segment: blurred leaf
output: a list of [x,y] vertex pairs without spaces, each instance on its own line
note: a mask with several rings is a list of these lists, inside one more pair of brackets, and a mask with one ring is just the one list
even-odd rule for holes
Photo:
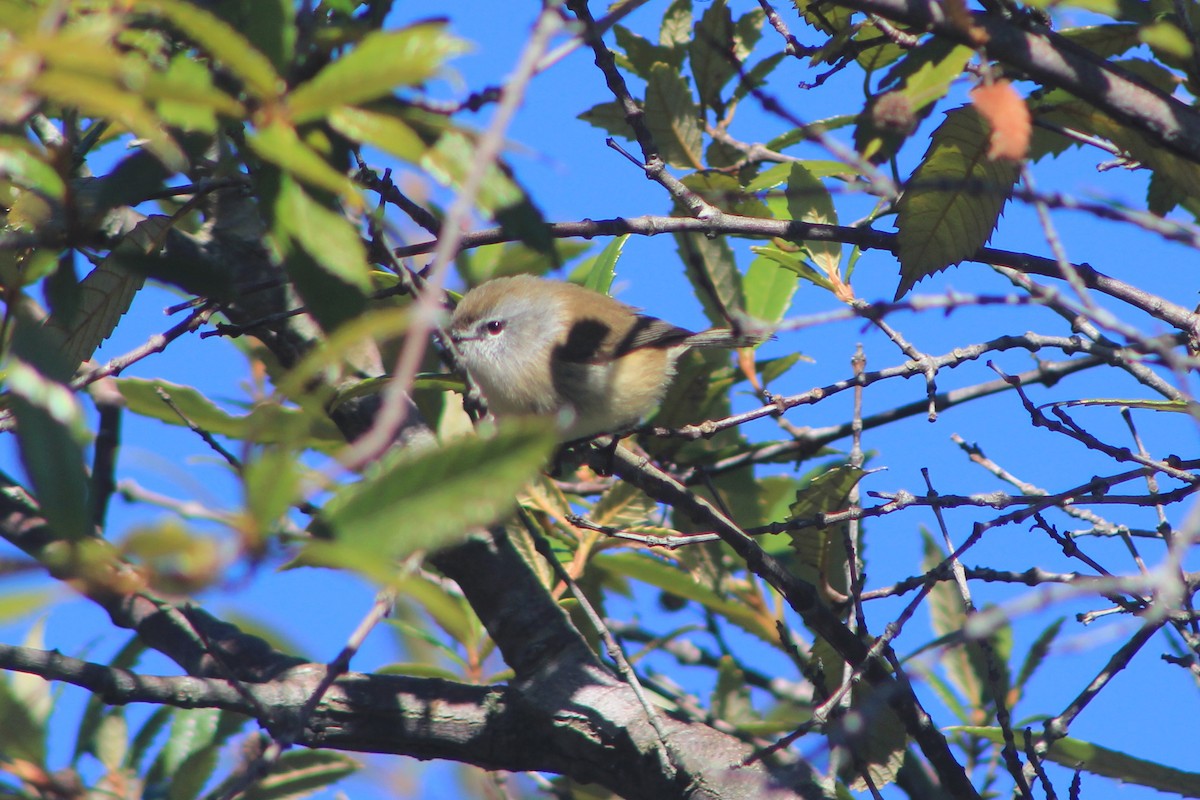
[[4,754],[7,759],[23,759],[40,766],[45,766],[47,749],[47,729],[37,721],[33,709],[29,708],[15,692],[11,681],[6,675],[0,674],[0,719],[4,719]]
[[657,511],[657,504],[647,495],[639,489],[624,481],[620,481],[604,492],[589,513],[589,519],[599,525],[624,528],[643,524]]
[[[1068,737],[1054,741],[1045,757],[1055,763],[1072,770],[1078,769],[1131,784],[1150,787],[1160,792],[1177,794],[1187,797],[1200,797],[1200,773],[1187,772],[1135,757],[1079,739]],[[981,737],[997,745],[1004,745],[1003,732],[997,727],[956,727],[945,730]],[[1040,742],[1042,737],[1034,734],[1034,743]]]
[[982,120],[972,107],[964,107],[948,112],[944,121],[934,133],[924,159],[910,178],[898,205],[898,256],[901,262],[901,278],[895,297],[902,297],[917,281],[969,257],[987,243],[1017,177],[1017,166],[1007,161],[993,161],[987,157],[988,137]]
[[170,722],[176,710],[174,707],[163,706],[156,709],[147,719],[132,739],[127,755],[127,765],[135,771],[141,772],[141,763],[147,753],[164,727]]
[[439,70],[444,60],[465,50],[465,43],[447,33],[443,22],[426,22],[396,31],[377,31],[369,34],[343,56],[322,69],[317,75],[292,91],[287,99],[293,121],[298,124],[318,119],[337,107],[364,103],[391,93],[395,87],[421,83]]
[[492,438],[464,438],[441,447],[414,453],[411,448],[386,459],[359,482],[342,487],[324,508],[314,527],[333,541],[314,541],[305,546],[297,563],[352,568],[380,582],[389,582],[395,575],[394,561],[417,551],[444,547],[466,535],[472,527],[493,523],[511,510],[518,490],[543,466],[556,442],[553,428],[543,420],[514,420],[499,427]]
[[245,84],[250,93],[259,99],[268,99],[276,96],[284,89],[284,83],[268,59],[258,50],[236,29],[194,4],[177,0],[134,0],[132,5],[140,10],[151,11],[166,18]]
[[731,13],[724,0],[715,0],[708,7],[695,27],[695,31],[688,49],[692,71],[697,87],[697,92],[703,105],[722,113],[724,106],[720,91],[736,73],[739,60],[734,51],[734,26]]
[[89,437],[77,398],[68,387],[49,378],[31,364],[11,357],[7,365],[7,388],[10,393],[10,403],[17,421],[17,437],[21,460],[32,484],[40,508],[56,538],[74,540],[87,536],[92,529],[88,499],[90,483],[83,458],[83,445]]
[[158,778],[169,781],[173,780],[179,770],[190,757],[207,749],[213,744],[221,711],[217,709],[180,709],[173,717],[169,736],[150,771],[158,770]]
[[32,81],[31,88],[56,103],[77,108],[87,116],[110,120],[127,129],[136,137],[172,171],[182,171],[186,165],[184,154],[165,130],[156,114],[147,108],[140,94],[127,91],[104,79],[66,70],[49,69],[42,72]]
[[307,796],[356,772],[361,768],[361,764],[346,754],[325,750],[293,750],[284,752],[268,776],[258,780],[240,796],[240,800],[290,800]]
[[35,612],[48,608],[57,597],[57,593],[48,589],[26,589],[24,590],[7,591],[0,595],[0,625],[8,625],[19,622]]
[[128,728],[123,709],[117,708],[105,714],[94,736],[92,750],[103,765],[111,772],[121,768],[129,749]]
[[270,60],[276,72],[283,72],[288,68],[294,55],[295,42],[297,37],[296,8],[289,0],[257,0],[251,4],[238,0],[218,0],[209,7],[231,26],[245,35],[254,47]]
[[275,120],[247,135],[247,142],[252,150],[262,159],[278,167],[286,173],[315,187],[334,193],[351,208],[360,209],[363,205],[362,197],[352,180],[329,164],[324,157],[300,138],[295,128],[283,121]]
[[736,726],[746,723],[757,722],[759,718],[751,703],[750,693],[743,672],[730,655],[722,655],[717,670],[717,680],[711,700],[711,713],[718,719]]
[[219,753],[218,748],[211,745],[190,753],[177,770],[172,773],[167,790],[167,800],[195,800],[213,775]]
[[692,0],[672,0],[664,14],[660,28],[659,41],[661,45],[668,47],[674,47],[688,44],[692,38]]
[[65,184],[55,169],[49,162],[49,155],[25,139],[8,135],[0,135],[0,176],[7,178],[20,185],[36,191],[52,199],[61,200],[65,192]]
[[343,214],[327,208],[311,196],[295,181],[285,180],[281,182],[275,213],[276,230],[284,231],[306,251],[318,265],[332,276],[365,294],[371,292],[370,266],[367,262],[366,251],[359,233]]
[[344,446],[346,440],[328,418],[321,418],[301,410],[266,402],[258,404],[247,415],[233,415],[221,409],[194,388],[160,380],[146,380],[134,378],[120,378],[115,383],[126,402],[129,411],[174,425],[186,424],[163,400],[158,391],[165,391],[176,406],[193,424],[210,433],[263,444],[292,444],[299,443],[325,451]]
[[350,107],[340,107],[331,110],[328,121],[332,128],[353,141],[371,145],[411,164],[419,164],[429,148],[413,128],[397,115]]
[[652,68],[646,91],[645,122],[652,135],[664,161],[674,166],[685,169],[702,169],[702,129],[700,119],[700,112],[686,79],[677,71],[664,64],[657,64]]
[[645,583],[676,596],[699,603],[720,617],[774,646],[779,639],[773,623],[741,601],[724,599],[708,588],[697,583],[692,576],[675,565],[664,561],[649,553],[607,553],[596,556],[591,563],[595,568],[602,569],[616,576]]
[[1037,670],[1045,660],[1066,619],[1060,616],[1042,631],[1032,644],[1021,666],[1014,684],[1015,688],[1022,692]]

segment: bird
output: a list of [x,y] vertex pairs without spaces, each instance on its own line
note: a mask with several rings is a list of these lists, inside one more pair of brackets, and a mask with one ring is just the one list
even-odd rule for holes
[[673,379],[678,358],[690,348],[736,348],[759,344],[770,335],[720,328],[693,332],[644,313],[605,294],[572,283],[525,275],[495,278],[467,291],[452,313],[448,334],[462,365],[483,394],[490,412],[498,419],[528,414],[555,418],[563,443],[607,433],[624,433],[638,424],[658,406]]

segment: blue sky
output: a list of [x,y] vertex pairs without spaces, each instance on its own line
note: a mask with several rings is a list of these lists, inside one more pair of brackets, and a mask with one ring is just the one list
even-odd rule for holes
[[[592,105],[610,99],[588,53],[580,50],[535,80],[511,131],[508,158],[547,218],[556,221],[668,213],[669,198],[604,142],[604,133],[575,118]],[[943,413],[935,425],[917,417],[866,435],[864,444],[881,470],[863,481],[865,491],[923,491],[920,469],[927,466],[940,493],[968,493],[1006,488],[969,463],[949,437],[957,432],[1032,484],[1061,489],[1063,474],[1102,474],[1111,467],[1084,450],[1030,426],[1014,395],[1006,394]],[[1075,724],[1072,735],[1186,770],[1194,765],[1191,724],[1200,708],[1188,674],[1157,659],[1162,643],[1157,638]],[[331,659],[370,604],[374,590],[359,579],[312,569],[278,573],[269,565],[228,591],[211,591],[199,599],[219,615],[258,620],[287,633],[312,659]],[[200,440],[185,430],[127,416],[119,475],[149,489],[223,508],[238,506],[237,481]],[[1195,252],[1076,212],[1054,217],[1069,258],[1127,279],[1190,308],[1197,301],[1189,271]],[[1052,658],[1030,687],[1017,715],[1058,713],[1134,629],[1124,620],[1077,626],[1070,615],[1106,605],[1092,597],[1019,617],[1014,628],[1019,654],[1056,615],[1069,618]],[[453,30],[476,46],[452,64],[458,75],[433,87],[442,96],[457,97],[499,81],[512,69],[538,6],[463,0],[444,7]],[[700,306],[684,278],[670,237],[629,240],[618,268],[618,297],[683,326],[704,327]],[[1067,335],[1066,324],[1045,309],[992,309],[898,315],[889,320],[922,351],[938,354],[964,344],[1028,330]],[[813,359],[776,390],[792,393],[845,378],[855,343],[863,343],[871,370],[903,362],[901,354],[881,334],[854,322],[781,336],[763,350],[769,356],[800,350]],[[164,378],[201,387],[211,398],[245,399],[246,365],[226,340],[189,337],[133,368],[127,375]],[[920,529],[936,530],[933,514],[910,513],[867,523],[870,586],[881,586],[919,571]],[[1144,204],[1145,173],[1094,170],[1099,156],[1074,150],[1059,162],[1035,165],[1039,188]],[[85,602],[64,600],[53,607],[46,622],[46,645],[103,662],[125,639]],[[1025,526],[991,531],[965,562],[1021,570],[1035,563],[1056,572],[1082,568]],[[860,89],[857,76],[840,76],[818,91],[800,92],[794,84],[811,76],[800,62],[778,70],[768,90],[808,121],[847,111]],[[445,797],[454,770],[391,757],[371,759],[372,769],[395,776],[402,785],[388,789],[358,780],[347,786],[353,797]],[[170,291],[145,290],[98,358],[111,359],[171,325],[160,309],[179,300]],[[1143,397],[1146,389],[1099,373],[1029,390],[1035,403],[1093,397]],[[971,292],[1006,295],[1012,287],[981,264],[968,264],[922,281],[917,293]],[[1031,208],[1012,203],[991,243],[995,246],[1043,255],[1050,252]],[[1147,412],[1135,414],[1151,453],[1194,453],[1196,430],[1174,418]],[[864,254],[852,281],[859,297],[890,299],[898,278],[898,264],[887,252]],[[867,391],[866,414],[923,397],[925,385],[917,378]],[[789,413],[791,423],[816,426],[844,421],[850,417],[849,394]],[[749,101],[739,111],[735,133],[748,141],[765,141],[784,128]],[[382,628],[372,635],[353,667],[368,671],[400,659],[394,637]],[[1077,410],[1076,415],[1096,434],[1123,443],[1124,429],[1114,409]],[[123,532],[164,517],[161,510],[115,502],[111,530]],[[810,286],[800,286],[791,315],[836,309],[835,298]],[[650,628],[671,629],[679,620],[657,613],[648,593],[612,614],[637,612]],[[941,389],[969,385],[996,377],[983,362],[938,376]],[[665,2],[657,0],[629,17],[628,25],[652,39]],[[1121,542],[1088,542],[1089,552],[1123,572],[1129,563]],[[902,655],[930,639],[926,612],[920,611],[897,646]],[[1094,797],[1149,798],[1148,791],[1087,778]],[[71,732],[83,693],[67,688],[58,724],[64,737]],[[866,213],[865,197],[835,197],[843,223]],[[1033,366],[1029,354],[1015,351],[992,356],[1010,374]],[[894,616],[900,604],[886,600],[868,609],[874,631]],[[946,514],[957,542],[966,537],[977,512]],[[1011,601],[1013,592],[978,586],[977,603]],[[0,467],[16,470],[14,442],[0,439]],[[32,622],[0,628],[0,641],[17,642]],[[421,17],[426,9],[412,4],[396,13],[395,25]],[[743,268],[750,262],[749,242],[730,241]],[[780,658],[764,662],[790,679],[796,676]],[[1161,560],[1161,552],[1147,545],[1143,553],[1151,566]],[[686,671],[681,679],[701,693],[706,687]],[[757,5],[741,0],[732,3],[736,16]],[[1152,528],[1154,517],[1148,510],[1133,522]],[[169,670],[160,660],[149,659],[147,672]],[[763,421],[750,430],[769,436],[771,424]],[[64,760],[71,744],[65,737],[57,743]],[[6,581],[14,590],[40,581]],[[937,113],[921,130],[927,134],[941,117]],[[811,147],[801,152],[819,159],[826,155]],[[812,38],[795,22],[793,32]]]

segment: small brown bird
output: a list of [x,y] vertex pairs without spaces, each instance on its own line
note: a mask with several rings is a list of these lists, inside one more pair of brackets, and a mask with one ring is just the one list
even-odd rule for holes
[[671,382],[678,357],[691,347],[736,348],[760,343],[768,337],[715,328],[696,333],[647,315],[606,295],[573,284],[525,275],[491,280],[466,293],[453,314],[449,331],[463,364],[484,395],[491,412],[498,417],[513,415],[544,415],[556,417],[565,441],[623,431],[637,424],[658,405]]

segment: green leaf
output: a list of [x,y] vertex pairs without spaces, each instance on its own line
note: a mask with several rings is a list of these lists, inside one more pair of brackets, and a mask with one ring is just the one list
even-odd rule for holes
[[618,24],[613,27],[616,43],[624,52],[625,67],[644,79],[648,78],[651,70],[656,63],[664,63],[678,68],[682,66],[684,52],[682,48],[657,45]]
[[649,553],[603,553],[592,560],[593,567],[602,569],[614,576],[643,582],[676,596],[699,603],[723,619],[773,645],[778,644],[778,635],[773,625],[765,624],[763,616],[739,601],[725,599],[712,590],[700,584],[689,574],[676,565],[664,561]]
[[18,444],[21,460],[32,484],[41,511],[58,539],[76,540],[85,537],[92,529],[88,504],[89,480],[83,458],[83,445],[89,437],[77,398],[68,387],[48,377],[26,361],[11,358],[7,366],[7,385],[12,409],[16,417]]
[[777,263],[761,256],[752,261],[742,281],[743,292],[745,299],[745,311],[750,317],[770,323],[778,323],[790,308],[793,296],[798,285],[798,277],[795,271],[784,268]]
[[597,292],[607,294],[615,277],[615,268],[624,246],[629,238],[629,233],[612,239],[593,261],[590,268],[581,283],[585,287]]
[[727,212],[762,218],[772,218],[771,210],[761,200],[745,191],[734,177],[716,172],[709,171],[694,173],[683,178],[683,183],[710,203]]
[[737,70],[738,59],[735,54],[734,27],[731,13],[724,0],[715,0],[705,11],[695,30],[694,35],[688,49],[693,74],[701,102],[721,114],[725,104],[721,96],[721,90]]
[[501,424],[491,438],[468,437],[419,452],[408,449],[386,459],[361,481],[345,486],[325,505],[322,515],[314,524],[316,531],[333,541],[313,541],[302,550],[298,563],[352,568],[382,583],[393,579],[395,561],[419,550],[442,548],[462,538],[474,527],[493,523],[511,512],[517,491],[536,475],[557,442],[553,428],[546,420],[526,419]]
[[993,231],[1018,175],[1018,167],[1009,161],[992,161],[987,157],[988,137],[986,125],[972,106],[949,111],[944,121],[933,134],[931,144],[922,162],[909,180],[905,191],[898,204],[898,254],[901,264],[901,278],[895,298],[903,296],[917,281],[969,257],[985,244]]
[[580,114],[576,117],[614,136],[629,140],[633,140],[633,131],[627,119],[624,107],[615,101],[607,101],[595,105]]
[[166,131],[157,115],[147,108],[140,94],[128,91],[108,80],[61,69],[50,69],[40,73],[30,84],[31,89],[56,103],[77,108],[87,116],[109,120],[127,129],[135,136],[172,171],[183,171],[186,167],[186,159],[182,151]]
[[337,107],[365,103],[390,94],[395,87],[418,84],[433,76],[447,58],[466,50],[464,42],[446,33],[446,24],[439,22],[426,22],[397,31],[378,31],[370,33],[344,56],[325,67],[314,77],[292,91],[287,99],[293,121],[299,124],[321,118]]
[[278,392],[285,397],[300,399],[307,393],[312,382],[325,371],[336,377],[355,351],[368,343],[382,344],[396,340],[408,330],[410,323],[408,309],[393,307],[372,310],[341,326],[329,336],[325,338],[278,382]]
[[348,284],[365,295],[373,289],[370,276],[371,268],[366,259],[366,249],[358,232],[343,214],[327,208],[311,196],[296,181],[284,180],[281,184],[275,210],[276,230],[284,231],[304,249],[318,265],[332,276]]
[[718,719],[734,725],[757,722],[760,718],[752,706],[749,689],[746,683],[745,675],[730,655],[723,655],[718,663],[717,680],[711,699],[711,713]]
[[[1160,792],[1177,794],[1187,797],[1200,797],[1200,773],[1187,772],[1135,757],[1079,739],[1068,737],[1054,741],[1045,757],[1054,762],[1069,769],[1078,769],[1126,783],[1150,787]],[[996,727],[961,726],[945,729],[984,738],[994,744],[1003,745],[1003,731]],[[1043,737],[1033,736],[1035,742],[1040,742]]]
[[[849,555],[846,548],[843,524],[817,528],[808,528],[789,532],[797,559],[794,570],[798,576],[819,587],[828,587],[843,595],[848,593],[846,566]],[[807,484],[796,492],[796,498],[789,508],[791,519],[802,520],[823,513],[828,513],[844,509],[851,491],[866,473],[863,469],[846,465],[835,465],[812,478]]]
[[164,401],[160,392],[167,394],[179,410],[195,425],[208,432],[236,439],[264,444],[289,444],[299,442],[326,452],[345,445],[345,439],[327,417],[311,414],[301,409],[289,408],[273,403],[260,403],[247,415],[233,415],[223,410],[194,388],[161,380],[122,378],[115,381],[129,411],[180,427],[187,424]]
[[24,139],[7,135],[0,135],[0,176],[8,179],[22,186],[35,190],[49,198],[57,200],[61,199],[65,191],[64,181],[47,159],[48,155],[40,150],[32,143]]
[[1017,677],[1014,686],[1023,692],[1025,687],[1047,656],[1064,623],[1065,618],[1060,617],[1046,627],[1032,644],[1021,666]]
[[46,766],[46,727],[37,721],[35,712],[15,692],[11,680],[0,674],[0,719],[4,720],[5,757],[9,759],[20,758],[41,766]]
[[287,70],[293,59],[297,35],[296,6],[289,0],[256,0],[252,4],[239,0],[219,0],[211,10],[249,39],[253,47],[268,57],[277,73]]
[[691,0],[672,0],[663,16],[659,37],[660,45],[670,48],[686,45],[692,40],[692,5]]
[[710,322],[716,326],[728,326],[728,312],[743,308],[741,281],[732,250],[726,238],[710,238],[698,233],[678,233],[675,237],[680,255],[685,263],[687,274]]
[[[837,225],[837,214],[828,188],[801,163],[792,163],[788,177],[787,206],[790,219],[813,223]],[[828,276],[837,276],[841,255],[841,242],[806,240],[804,244],[816,265]]]
[[269,774],[255,783],[240,796],[241,800],[289,800],[309,795],[360,770],[362,765],[348,755],[326,750],[293,750],[284,753]]
[[0,595],[0,625],[8,625],[18,622],[36,612],[47,608],[57,598],[57,593],[43,589],[27,589],[25,590],[7,591]]
[[209,748],[213,743],[221,711],[217,709],[180,709],[173,718],[169,736],[156,762],[164,778],[173,779],[179,770],[190,757]]
[[259,157],[312,186],[332,192],[351,207],[357,209],[363,206],[362,197],[352,180],[329,164],[324,157],[300,138],[295,128],[285,122],[275,120],[247,135],[247,143]]
[[328,121],[332,128],[353,141],[368,144],[411,164],[418,164],[428,151],[428,146],[411,126],[397,115],[345,106],[333,109],[330,113]]
[[144,277],[132,274],[118,265],[125,254],[132,252],[144,253],[148,247],[156,247],[155,239],[165,227],[168,220],[164,217],[154,217],[144,220],[125,236],[104,261],[79,283],[80,295],[78,305],[69,319],[53,314],[46,322],[46,331],[60,340],[63,356],[74,368],[92,357],[97,347],[111,335],[120,320],[128,310],[137,291],[142,288]]
[[164,706],[155,710],[133,737],[127,756],[127,765],[139,773],[141,769],[141,762],[161,731],[171,720],[176,710],[172,707]]
[[140,10],[154,12],[168,20],[242,81],[250,93],[261,100],[278,96],[285,84],[268,59],[258,50],[236,29],[194,4],[177,0],[136,0],[134,7]]
[[111,772],[120,768],[123,764],[129,748],[128,726],[123,709],[114,709],[104,716],[94,735],[91,750],[105,767]]
[[664,64],[657,64],[652,68],[646,91],[645,120],[664,161],[674,166],[685,169],[702,169],[702,131],[700,119],[700,112],[686,80],[679,72]]
[[171,775],[167,791],[167,800],[195,800],[213,775],[220,749],[211,745],[190,753],[187,757]]

